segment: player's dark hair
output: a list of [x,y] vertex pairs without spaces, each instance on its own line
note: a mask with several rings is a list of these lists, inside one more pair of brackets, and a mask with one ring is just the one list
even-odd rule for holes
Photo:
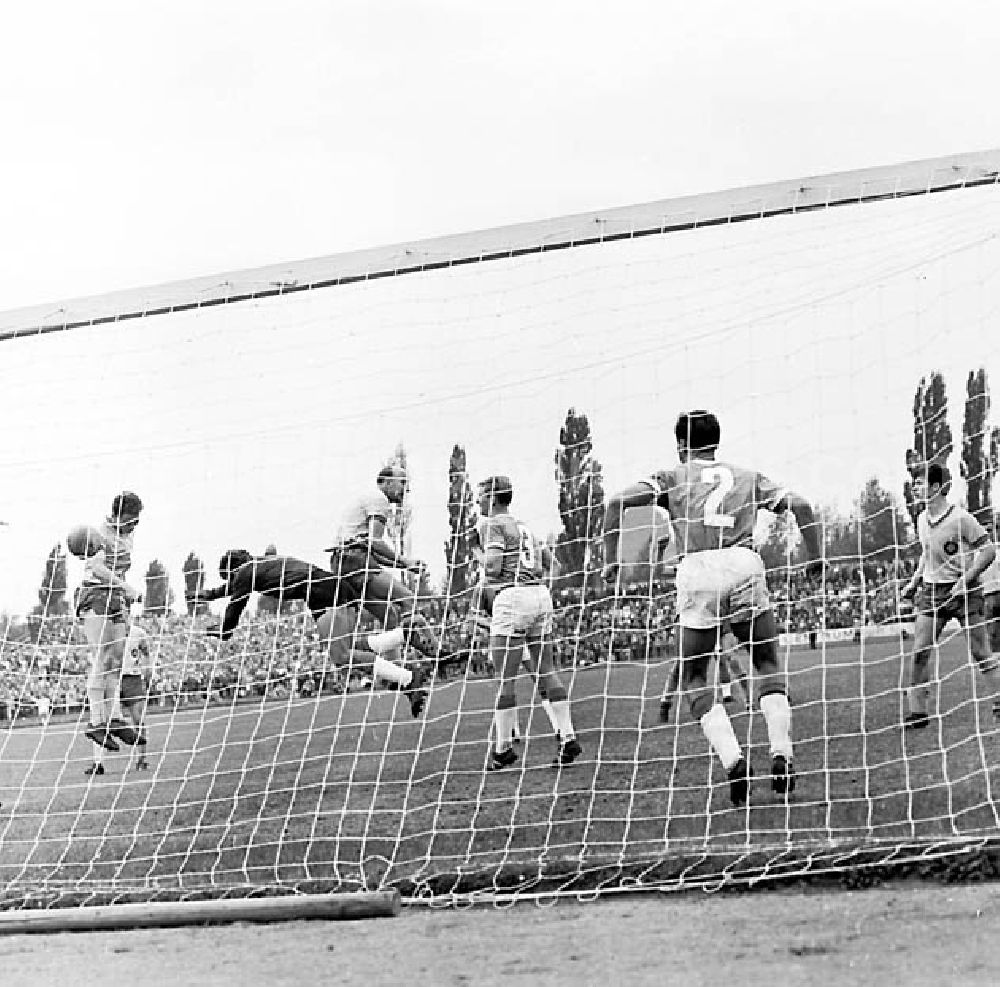
[[144,507],[138,495],[130,491],[124,491],[114,497],[112,502],[110,518],[116,522],[124,517],[129,518],[138,517]]
[[377,483],[382,483],[383,481],[397,479],[406,479],[406,470],[401,466],[388,465],[382,468],[379,472],[377,478]]
[[219,562],[219,569],[220,575],[225,573],[234,571],[243,565],[251,561],[253,557],[250,552],[244,549],[230,549],[224,553]]
[[509,507],[512,502],[513,494],[511,490],[493,492],[492,499],[493,503],[504,508]]
[[682,413],[677,418],[674,431],[676,440],[691,451],[710,450],[718,447],[721,437],[721,428],[717,417],[712,413],[702,408],[688,412]]
[[938,485],[946,489],[950,486],[951,476],[948,468],[937,462],[933,462],[927,466],[926,480],[928,487],[932,485]]

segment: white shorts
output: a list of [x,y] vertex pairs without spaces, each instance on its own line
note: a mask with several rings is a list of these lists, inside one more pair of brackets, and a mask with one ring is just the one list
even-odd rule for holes
[[548,587],[543,585],[529,585],[509,587],[500,591],[494,599],[490,627],[490,637],[507,637],[519,635],[535,637],[550,634],[553,627],[553,605]]
[[87,611],[81,618],[84,634],[91,647],[90,666],[86,686],[88,690],[110,688],[112,682],[116,683],[120,670],[105,667],[106,655],[102,655],[98,650],[98,646],[103,639],[107,643],[114,640],[125,640],[128,625],[110,621],[105,615]]
[[751,620],[771,608],[766,584],[764,564],[759,554],[746,547],[731,547],[694,553],[684,557],[678,567],[676,579],[678,618],[681,626],[693,629],[712,629],[727,621],[737,623]]

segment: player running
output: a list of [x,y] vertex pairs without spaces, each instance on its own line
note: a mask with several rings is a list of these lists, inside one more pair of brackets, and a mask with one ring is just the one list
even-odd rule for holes
[[605,580],[618,583],[619,534],[625,509],[657,503],[671,514],[681,560],[676,574],[682,687],[687,694],[690,708],[727,772],[733,805],[746,804],[752,773],[722,702],[717,702],[707,676],[711,657],[719,646],[722,626],[727,622],[736,638],[747,647],[758,678],[757,698],[766,723],[770,747],[772,789],[779,794],[789,794],[795,787],[790,709],[785,678],[778,659],[776,626],[767,590],[763,560],[753,548],[752,534],[759,509],[780,513],[790,510],[796,519],[811,560],[818,562],[821,555],[819,528],[810,505],[799,496],[780,487],[756,471],[715,459],[722,432],[715,414],[700,409],[679,415],[674,429],[680,465],[656,473],[610,498],[604,524]]
[[[360,603],[358,595],[349,583],[330,572],[312,564],[287,556],[254,557],[243,548],[226,551],[220,560],[219,572],[223,586],[203,591],[197,595],[198,602],[208,602],[226,597],[230,599],[221,626],[207,631],[209,635],[228,640],[239,623],[241,616],[254,592],[283,602],[293,600],[304,601],[314,620],[321,640],[326,643],[331,660],[338,667],[350,666],[352,659],[352,644],[357,623],[349,606]],[[369,673],[373,679],[382,678],[397,685],[408,698],[412,716],[420,716],[428,696],[423,686],[423,673],[419,668],[407,669],[382,657],[382,653],[398,650],[404,643],[404,632],[398,628],[394,631],[366,636],[366,642],[373,655],[372,659],[353,666]]]
[[993,715],[1000,718],[1000,658],[992,654],[984,607],[984,594],[980,579],[996,557],[996,550],[985,528],[966,510],[949,502],[947,497],[951,484],[950,471],[940,463],[930,463],[923,476],[917,475],[914,485],[914,497],[925,505],[917,520],[917,531],[921,546],[921,557],[914,575],[901,592],[903,598],[916,600],[915,638],[910,687],[907,692],[908,711],[903,719],[905,729],[924,729],[930,721],[927,706],[931,651],[942,629],[954,617],[965,627],[970,655],[993,688]]
[[109,516],[97,529],[100,535],[100,546],[95,553],[84,559],[85,574],[76,602],[76,610],[92,653],[86,688],[91,720],[84,734],[92,741],[93,761],[85,771],[86,775],[104,775],[103,752],[120,750],[117,741],[134,745],[139,737],[134,729],[122,720],[113,716],[128,625],[130,605],[140,598],[140,593],[127,582],[125,576],[131,566],[134,535],[143,506],[141,499],[134,492],[124,491],[113,499]]
[[554,764],[562,766],[572,764],[583,752],[575,735],[567,692],[554,668],[552,650],[553,607],[549,588],[542,582],[544,546],[540,545],[527,527],[515,519],[509,510],[513,494],[511,482],[507,476],[492,476],[480,484],[479,505],[482,516],[477,529],[484,556],[484,604],[490,611],[490,653],[495,667],[501,676],[494,716],[495,740],[487,765],[490,772],[514,765],[518,758],[510,740],[517,721],[516,678],[525,646],[541,692],[551,705],[552,717],[557,725],[559,748]]
[[411,646],[439,664],[453,660],[454,656],[442,653],[440,643],[424,616],[418,611],[416,597],[407,586],[396,577],[393,570],[406,570],[420,577],[424,570],[423,563],[405,558],[385,538],[385,526],[394,505],[402,505],[407,487],[406,471],[399,467],[389,466],[378,472],[376,490],[357,499],[343,515],[333,546],[327,549],[331,554],[331,570],[338,578],[351,587],[364,609],[382,622],[387,629],[397,625],[403,629],[407,646]]

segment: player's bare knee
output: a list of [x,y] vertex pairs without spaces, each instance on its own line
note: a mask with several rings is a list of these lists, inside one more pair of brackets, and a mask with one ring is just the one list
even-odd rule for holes
[[539,693],[550,702],[553,703],[566,701],[568,697],[568,693],[565,687],[559,681],[557,683],[549,686],[543,690],[542,684],[539,682]]
[[700,656],[685,660],[681,672],[681,679],[683,687],[687,692],[706,688],[708,679],[708,656]]
[[700,688],[688,693],[688,700],[689,708],[694,719],[699,720],[712,708],[715,703],[714,691],[707,688]]
[[762,675],[759,680],[758,697],[758,702],[768,695],[775,694],[787,695],[787,683],[784,676],[779,674]]
[[763,676],[776,674],[780,668],[776,643],[773,639],[750,642],[748,645],[752,666],[758,674]]

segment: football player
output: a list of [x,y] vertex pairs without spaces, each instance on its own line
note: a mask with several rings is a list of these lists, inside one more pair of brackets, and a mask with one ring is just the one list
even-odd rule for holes
[[776,485],[758,472],[715,458],[722,435],[717,417],[708,411],[697,410],[679,415],[674,428],[680,465],[658,472],[614,495],[608,502],[604,528],[605,580],[618,585],[619,533],[625,508],[657,504],[668,511],[673,522],[680,559],[676,578],[680,639],[681,681],[692,712],[727,772],[733,805],[746,804],[752,773],[723,704],[716,701],[708,677],[709,661],[719,645],[721,630],[726,621],[737,639],[748,648],[758,683],[758,701],[766,723],[770,747],[772,789],[779,794],[789,794],[795,787],[790,709],[785,678],[778,660],[776,625],[766,585],[764,562],[752,546],[757,511],[793,512],[811,560],[809,569],[822,564],[819,531],[811,506],[801,497]]
[[[208,602],[226,597],[230,600],[220,627],[207,630],[208,634],[228,641],[251,597],[254,592],[280,601],[303,600],[310,611],[321,640],[325,642],[332,662],[339,667],[351,665],[356,620],[349,607],[360,602],[357,594],[348,581],[315,565],[287,556],[254,557],[243,548],[226,551],[220,560],[219,571],[223,586],[203,591],[197,595],[198,602]],[[383,653],[397,650],[404,644],[404,632],[398,628],[387,633],[368,635],[365,640],[373,658],[353,666],[370,673],[373,679],[382,678],[398,686],[408,698],[412,716],[419,716],[426,700],[422,671],[417,667],[410,670],[383,657]]]
[[119,701],[124,714],[128,717],[136,734],[136,770],[146,770],[150,766],[146,756],[147,739],[144,727],[144,721],[150,685],[156,665],[148,634],[139,624],[132,623],[125,641],[119,688]]
[[131,604],[141,598],[139,592],[127,582],[125,576],[131,566],[134,535],[143,506],[141,499],[132,491],[124,491],[113,498],[109,516],[97,529],[101,537],[100,548],[85,560],[85,575],[76,600],[76,612],[92,650],[86,689],[91,720],[84,734],[92,743],[93,761],[84,772],[89,775],[104,775],[103,750],[118,751],[118,740],[130,745],[136,743],[138,736],[132,727],[113,715]]
[[554,763],[559,766],[572,764],[583,752],[575,734],[567,692],[554,668],[552,650],[553,608],[550,591],[542,580],[544,566],[543,553],[549,550],[538,543],[529,529],[509,512],[514,490],[508,476],[496,475],[482,482],[479,488],[479,507],[482,516],[478,528],[478,538],[484,554],[484,592],[490,612],[490,654],[501,679],[494,716],[495,738],[486,769],[492,771],[510,767],[519,759],[510,741],[517,720],[516,677],[526,647],[539,685],[551,706],[551,715],[557,726],[559,749]]
[[394,570],[406,570],[420,577],[424,570],[423,563],[403,557],[384,537],[386,524],[393,506],[402,504],[407,488],[407,475],[401,467],[387,466],[380,471],[376,480],[376,489],[353,502],[342,517],[333,546],[327,549],[331,554],[331,571],[352,589],[361,606],[380,621],[388,629],[399,625],[404,631],[405,644],[440,663],[454,657],[442,653],[440,642],[417,607],[416,597],[406,585],[396,577]]
[[930,721],[927,707],[931,652],[940,632],[951,619],[957,619],[965,627],[970,654],[990,683],[994,698],[993,713],[1000,718],[1000,657],[992,654],[986,620],[983,588],[980,578],[995,559],[996,551],[987,531],[968,511],[947,501],[951,485],[950,471],[940,463],[933,462],[914,481],[914,497],[925,506],[917,519],[917,531],[921,546],[921,557],[913,576],[900,593],[906,599],[915,599],[916,610],[911,685],[907,692],[907,712],[904,718],[905,729],[925,729]]

